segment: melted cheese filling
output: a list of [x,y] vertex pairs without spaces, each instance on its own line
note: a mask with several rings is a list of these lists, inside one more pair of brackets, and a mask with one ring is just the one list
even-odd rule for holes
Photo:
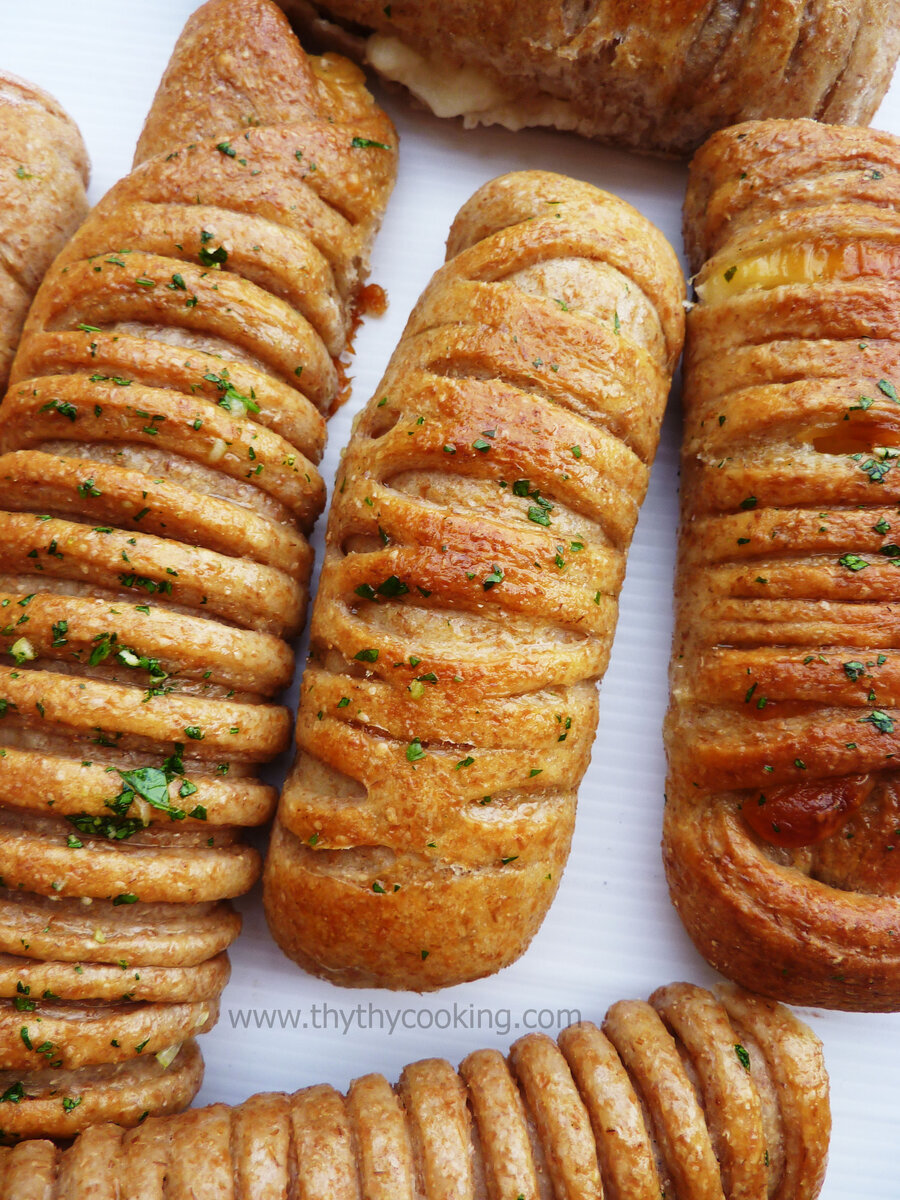
[[812,284],[823,279],[832,278],[841,272],[844,261],[843,248],[816,248],[804,245],[737,262],[696,285],[697,293],[704,302],[713,304],[727,300],[745,291],[769,289],[785,285]]
[[369,38],[366,48],[368,60],[376,70],[388,78],[403,85],[439,117],[454,117],[483,111],[503,105],[512,98],[479,69],[467,66],[458,67],[426,57],[396,38],[375,34]]
[[463,117],[467,126],[498,124],[514,131],[527,127],[547,126],[565,130],[579,128],[582,119],[569,102],[542,92],[520,81],[507,89],[478,67],[453,65],[435,56],[427,57],[395,37],[373,34],[365,44],[368,62],[384,77],[402,85],[438,117]]

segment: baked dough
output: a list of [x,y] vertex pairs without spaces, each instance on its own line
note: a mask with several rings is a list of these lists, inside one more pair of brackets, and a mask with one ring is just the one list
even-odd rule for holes
[[221,1104],[168,1118],[150,1118],[137,1131],[96,1124],[63,1153],[45,1141],[0,1149],[0,1188],[5,1200],[25,1200],[53,1182],[55,1200],[99,1200],[132,1194],[138,1180],[142,1200],[210,1200],[227,1195],[286,1200],[506,1200],[564,1197],[568,1200],[655,1200],[676,1194],[680,1200],[815,1200],[823,1181],[830,1129],[827,1078],[817,1037],[783,1007],[726,986],[716,995],[686,983],[659,988],[648,1003],[633,1001],[612,1006],[602,1029],[586,1021],[564,1029],[557,1044],[544,1034],[529,1034],[514,1045],[507,1059],[497,1049],[470,1053],[456,1073],[444,1059],[430,1059],[406,1066],[395,1089],[379,1074],[354,1080],[345,1097],[329,1086],[310,1087],[290,1095],[263,1093],[232,1109]]
[[14,354],[30,303],[43,276],[54,257],[87,214],[88,157],[78,127],[51,96],[27,81],[0,70],[0,397],[5,391]]
[[401,85],[438,116],[462,116],[467,126],[498,124],[511,128],[554,126],[646,152],[689,154],[714,130],[749,118],[810,117],[833,123],[867,124],[888,87],[900,47],[900,5],[897,0],[764,0],[751,4],[704,0],[668,0],[664,3],[580,0],[552,4],[542,0],[423,0],[383,4],[383,0],[280,0],[301,29],[369,63],[385,78]]
[[488,974],[513,961],[532,939],[553,897],[568,853],[578,785],[588,762],[597,719],[596,684],[607,664],[628,548],[647,482],[672,371],[682,343],[684,281],[675,256],[659,232],[628,204],[587,184],[544,172],[522,172],[489,182],[462,208],[449,235],[448,260],[421,297],[375,396],[360,416],[338,473],[297,724],[298,757],[283,792],[265,875],[265,908],[274,937],[294,960],[338,983],[433,989]]
[[745,985],[792,1002],[850,1009],[893,1010],[900,1007],[900,826],[900,630],[897,623],[897,460],[900,434],[900,141],[888,135],[801,122],[749,123],[713,137],[694,160],[686,207],[686,233],[700,301],[690,314],[686,360],[683,512],[667,738],[670,765],[665,824],[665,858],[673,899],[698,948],[717,968]]
[[55,262],[32,306],[0,416],[0,1053],[0,1070],[17,1102],[0,1105],[2,1134],[69,1136],[94,1119],[133,1124],[144,1114],[184,1107],[200,1082],[201,1058],[190,1038],[213,1024],[229,970],[224,952],[241,925],[226,900],[248,890],[259,874],[259,856],[239,834],[271,817],[276,791],[257,777],[258,766],[286,748],[289,714],[270,700],[291,678],[293,656],[286,642],[303,623],[311,558],[307,536],[324,502],[324,487],[315,466],[342,382],[336,359],[348,342],[370,246],[394,179],[396,135],[363,86],[360,70],[335,56],[307,60],[280,11],[267,0],[213,0],[192,17],[178,42],[140,139],[134,171],[105,197]]

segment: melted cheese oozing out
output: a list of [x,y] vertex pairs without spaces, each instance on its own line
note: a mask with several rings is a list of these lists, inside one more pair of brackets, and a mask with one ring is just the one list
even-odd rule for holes
[[808,284],[837,275],[845,260],[841,250],[801,246],[737,262],[696,285],[697,293],[705,303],[719,303],[746,291],[767,289],[794,284]]
[[366,48],[368,60],[376,70],[388,78],[403,85],[439,117],[453,117],[484,111],[504,104],[511,98],[480,70],[468,66],[458,67],[426,57],[397,38],[376,34],[369,38]]

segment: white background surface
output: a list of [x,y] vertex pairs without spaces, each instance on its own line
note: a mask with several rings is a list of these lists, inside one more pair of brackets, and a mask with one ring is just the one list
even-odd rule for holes
[[[342,1088],[356,1075],[379,1069],[393,1080],[408,1060],[441,1055],[455,1062],[480,1045],[506,1046],[519,1034],[525,1009],[574,1009],[597,1021],[615,999],[647,996],[657,985],[677,979],[710,982],[716,977],[692,948],[668,901],[658,850],[665,769],[660,731],[665,705],[677,508],[678,410],[674,399],[631,553],[613,659],[601,691],[600,724],[591,767],[583,784],[573,853],[555,905],[526,957],[498,976],[433,996],[341,990],[303,974],[281,955],[267,933],[257,892],[244,899],[245,931],[232,951],[233,973],[216,1030],[201,1039],[208,1069],[199,1101],[240,1101],[252,1093],[328,1081]],[[571,136],[545,132],[463,131],[457,122],[441,122],[389,97],[382,97],[401,134],[399,180],[374,257],[372,279],[387,288],[391,308],[382,320],[369,320],[358,336],[353,398],[332,421],[323,472],[329,485],[353,415],[373,392],[413,303],[443,256],[445,234],[458,207],[483,181],[508,170],[539,167],[570,174],[619,193],[659,226],[679,250],[684,165],[629,156]],[[92,201],[129,169],[136,138],[175,39],[195,3],[189,0],[0,0],[0,64],[50,89],[80,124],[93,161]],[[900,1016],[804,1012],[824,1043],[832,1081],[834,1132],[825,1200],[898,1200],[900,1187]],[[363,1029],[335,1030],[336,1011],[361,1008],[367,1025],[369,1003],[422,1025],[457,1004],[462,1023],[448,1029]],[[298,1028],[241,1030],[236,1010],[299,1010]],[[464,1027],[471,1008],[510,1011],[511,1030]],[[900,134],[900,79],[875,120],[875,126]],[[330,1005],[329,1028],[313,1030],[313,1005]],[[324,517],[314,542],[320,553]]]

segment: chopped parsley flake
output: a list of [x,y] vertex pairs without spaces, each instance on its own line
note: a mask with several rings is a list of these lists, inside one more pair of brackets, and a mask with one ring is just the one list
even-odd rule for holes
[[[219,246],[214,250],[208,250],[205,244],[200,247],[198,257],[202,265],[214,269],[221,267],[228,259],[228,253],[223,246]],[[208,234],[204,231],[201,235],[201,239],[204,243],[211,239],[212,235]],[[204,238],[202,234],[207,234]]]
[[374,587],[365,583],[355,587],[355,593],[364,599],[375,600],[378,596],[391,598],[408,594],[409,590],[408,586],[395,575],[392,575]]
[[860,718],[858,723],[871,723],[880,733],[891,733],[895,730],[893,721],[887,714],[880,710],[875,710],[866,717]]
[[870,482],[877,484],[883,483],[885,478],[895,464],[895,460],[900,456],[900,451],[889,449],[883,449],[874,452],[877,457],[864,458],[863,454],[858,453],[847,456],[852,460],[856,462],[861,470],[869,477]]
[[355,135],[351,142],[351,148],[377,148],[389,151],[392,150],[392,146],[384,143],[361,137]]
[[484,592],[490,590],[497,584],[501,583],[504,578],[504,572],[498,565],[494,564],[491,573],[487,575],[483,583]]
[[426,754],[418,737],[408,744],[405,752],[407,761],[413,764],[418,762],[425,758]]
[[54,411],[73,422],[77,419],[77,410],[75,406],[68,402],[61,401],[54,399],[39,408],[40,413]]

